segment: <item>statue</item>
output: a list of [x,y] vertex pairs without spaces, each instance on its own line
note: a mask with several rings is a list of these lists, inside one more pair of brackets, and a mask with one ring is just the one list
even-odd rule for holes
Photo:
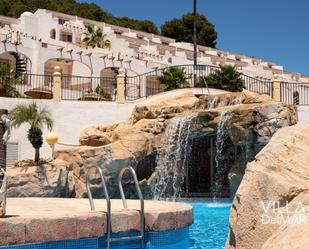
[[10,120],[7,115],[3,114],[1,117],[1,121],[0,121],[3,126],[4,130],[4,133],[2,138],[3,142],[3,144],[6,144],[10,138],[11,132]]
[[2,185],[0,189],[0,217],[4,217],[6,213],[6,201],[8,185],[8,178],[5,171],[2,169],[0,169],[0,174],[4,175],[3,176]]
[[[6,173],[4,169],[5,168],[5,163],[4,165],[0,165],[0,217],[4,217],[6,213],[6,203],[8,184],[8,178]],[[10,139],[11,131],[10,120],[6,114],[3,114],[0,119],[0,125],[2,125],[3,129],[3,135],[1,134],[3,136],[0,136],[0,140],[2,140],[2,146],[0,143],[0,148],[2,148],[6,154],[6,145],[9,139]],[[5,153],[4,155],[4,159],[6,158]]]

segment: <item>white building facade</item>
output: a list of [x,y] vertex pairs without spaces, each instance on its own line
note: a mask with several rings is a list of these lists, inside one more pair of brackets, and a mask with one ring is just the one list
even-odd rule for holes
[[[26,12],[18,19],[0,16],[0,63],[10,62],[15,66],[15,61],[21,58],[26,61],[26,68],[29,73],[38,74],[44,74],[53,72],[54,66],[61,66],[64,75],[92,77],[113,76],[113,72],[109,68],[124,68],[130,76],[138,75],[158,69],[174,65],[184,65],[193,63],[193,44],[177,42],[173,39],[104,23],[43,9],[39,9],[34,13]],[[296,73],[289,73],[284,71],[283,67],[266,61],[198,45],[198,64],[217,66],[221,64],[226,64],[235,66],[243,73],[259,79],[273,79],[273,74],[278,74],[283,81],[304,82],[309,82],[309,77]],[[86,48],[82,41],[88,24],[102,29],[107,39],[111,41],[111,49],[91,48]]]
[[[110,86],[109,94],[113,95],[116,85],[117,69],[123,69],[131,79],[133,83],[125,88],[126,95],[135,99],[156,94],[151,89],[158,83],[156,77],[156,70],[172,66],[193,64],[193,45],[189,43],[178,43],[173,39],[117,26],[42,9],[38,9],[35,13],[25,12],[17,19],[0,16],[0,63],[10,64],[16,72],[20,69],[24,84],[16,84],[17,90],[22,93],[37,87],[44,87],[51,92],[52,78],[55,66],[59,66],[62,70],[62,100],[74,100],[55,102],[51,100],[37,100],[39,107],[45,107],[51,111],[55,124],[54,131],[60,135],[60,142],[72,145],[78,145],[78,134],[85,128],[91,125],[110,124],[128,119],[136,102],[123,105],[113,102],[80,102],[74,101],[82,99],[85,90],[94,89],[99,85]],[[309,77],[296,73],[285,72],[282,66],[262,60],[198,45],[198,64],[211,67],[221,65],[232,65],[245,75],[249,76],[249,83],[259,88],[259,92],[272,95],[275,75],[278,83],[281,81],[292,82],[285,85],[281,83],[281,93],[289,103],[294,103],[294,93],[298,92],[300,101],[309,105]],[[26,137],[28,127],[24,125],[18,129],[13,130],[11,140],[7,150],[10,160],[9,164],[18,159],[32,158],[33,149]],[[91,48],[86,48],[82,41],[88,25],[92,25],[103,30],[106,37],[111,43],[111,49]],[[33,102],[31,98],[26,99],[8,98],[1,97],[11,97],[3,94],[0,86],[0,108],[10,110],[17,104],[27,104]],[[301,123],[308,123],[309,106],[298,109]],[[42,157],[49,157],[51,150],[45,142],[42,149]],[[153,85],[147,88],[148,82]],[[109,100],[115,100],[115,95]]]

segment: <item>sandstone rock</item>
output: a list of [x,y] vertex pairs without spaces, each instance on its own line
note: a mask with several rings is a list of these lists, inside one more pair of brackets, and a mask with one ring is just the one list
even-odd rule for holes
[[[67,196],[86,197],[85,183],[87,170],[92,167],[98,165],[103,167],[111,197],[119,197],[119,193],[116,178],[121,167],[130,165],[135,168],[144,194],[151,199],[150,186],[152,182],[152,175],[156,166],[156,156],[162,145],[162,141],[166,128],[174,117],[194,116],[191,127],[189,132],[193,134],[216,134],[221,114],[225,112],[230,113],[230,124],[228,134],[230,146],[252,147],[249,158],[253,157],[270,139],[273,134],[281,127],[295,124],[297,120],[295,109],[274,101],[269,97],[247,92],[210,96],[202,96],[198,98],[192,94],[185,95],[136,106],[129,121],[117,124],[102,126],[95,126],[85,129],[80,136],[81,146],[56,152],[56,162],[47,162],[41,167],[26,167],[27,169],[11,168],[13,180],[10,190],[10,196]],[[92,188],[95,197],[103,197],[98,173],[92,173],[91,178]],[[225,171],[242,177],[245,167],[245,160],[238,164],[230,165]],[[136,197],[135,190],[132,186],[132,181],[127,174],[124,178],[128,197]],[[48,178],[44,178],[45,171],[50,174]],[[233,189],[238,188],[235,183]],[[46,181],[51,178],[51,182]],[[57,177],[61,180],[56,181]]]
[[[262,249],[276,249],[280,248],[293,249],[304,249],[308,248],[309,242],[308,234],[309,230],[309,219],[307,215],[305,218],[304,216],[304,223],[302,224],[292,225],[294,224],[288,225],[284,225],[277,230],[267,241],[263,244]],[[296,217],[295,215],[296,219],[299,219]]]
[[100,127],[90,127],[86,129],[85,129],[80,136],[79,140],[81,145],[96,146],[100,146],[109,144],[111,142],[107,132],[102,130],[98,128]]
[[[7,172],[9,180],[8,192],[8,196],[19,197],[24,197],[22,196],[31,197],[56,197],[54,196],[63,197],[74,197],[74,190],[70,183],[70,179],[72,174],[64,161],[56,160],[49,163],[46,163],[35,167],[35,162],[30,166],[7,168]],[[24,163],[20,162],[19,161],[19,165]],[[29,164],[29,161],[25,163]]]
[[[308,248],[308,237],[309,223],[307,215],[309,208],[309,169],[308,165],[309,159],[309,128],[301,126],[293,126],[279,129],[271,140],[257,156],[255,160],[247,165],[246,172],[234,199],[230,216],[230,232],[226,247],[228,249],[234,248],[241,249],[261,248],[266,249],[284,248],[285,249]],[[306,222],[298,224],[285,224],[286,218],[295,214],[298,215],[305,215]],[[271,218],[275,222],[268,223]],[[285,220],[276,220],[285,217]],[[269,209],[265,208],[270,204]]]

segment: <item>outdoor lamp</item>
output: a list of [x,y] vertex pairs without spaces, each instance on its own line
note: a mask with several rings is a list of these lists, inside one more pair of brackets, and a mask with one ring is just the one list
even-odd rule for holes
[[45,138],[46,141],[50,146],[52,150],[52,158],[54,158],[54,152],[55,144],[59,143],[58,142],[59,137],[58,136],[56,133],[49,133]]

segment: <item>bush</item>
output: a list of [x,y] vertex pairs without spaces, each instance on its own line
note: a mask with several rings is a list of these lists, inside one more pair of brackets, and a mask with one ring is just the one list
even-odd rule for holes
[[212,87],[218,89],[220,89],[232,92],[239,92],[243,90],[244,86],[244,81],[241,77],[241,73],[238,72],[234,66],[226,65],[221,66],[220,64],[220,68],[213,73],[206,77],[206,81],[208,85],[208,87]]
[[95,92],[99,95],[105,100],[107,101],[111,101],[112,99],[112,97],[110,93],[104,88],[99,85],[97,85],[96,89],[95,87]]
[[171,67],[163,71],[163,75],[158,77],[159,80],[161,84],[163,91],[173,90],[174,89],[185,88],[190,86],[187,80],[185,70],[184,72],[184,68],[175,67]]
[[7,64],[2,64],[0,67],[0,96],[9,97],[20,97],[20,94],[14,85],[19,84],[20,80],[20,78],[18,78],[14,77],[13,72],[11,65]]

